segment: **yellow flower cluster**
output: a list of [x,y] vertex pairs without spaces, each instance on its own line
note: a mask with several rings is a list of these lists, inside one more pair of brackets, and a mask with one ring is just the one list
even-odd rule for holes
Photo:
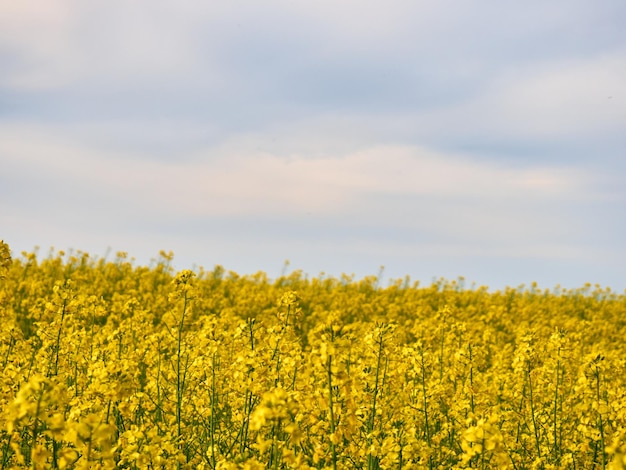
[[0,240],[0,279],[4,278],[11,264],[11,258],[10,249],[8,245],[2,240]]
[[0,467],[42,469],[339,469],[513,469],[626,468],[626,296],[589,284],[580,289],[543,291],[533,286],[490,293],[485,287],[464,289],[460,282],[440,280],[424,287],[404,279],[381,288],[376,277],[307,278],[298,271],[271,281],[264,273],[242,276],[222,269],[172,272],[172,254],[163,252],[151,267],[135,266],[124,252],[109,262],[83,253],[56,253],[43,260],[27,253],[11,258],[7,244],[0,245]]

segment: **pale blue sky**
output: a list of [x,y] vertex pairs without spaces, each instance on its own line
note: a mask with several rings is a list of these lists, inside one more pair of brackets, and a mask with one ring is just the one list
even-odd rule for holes
[[98,256],[125,250],[143,265],[164,249],[174,251],[176,268],[221,265],[244,274],[262,270],[278,276],[285,260],[310,275],[352,273],[359,277],[375,273],[384,265],[386,278],[408,275],[427,284],[435,277],[458,277],[496,288],[538,281],[542,287],[577,287],[588,281],[622,291],[626,286],[626,74],[626,3],[620,0],[581,1],[571,0],[508,2],[500,0],[372,1],[162,1],[0,0],[0,234],[17,253],[34,247],[84,250]]

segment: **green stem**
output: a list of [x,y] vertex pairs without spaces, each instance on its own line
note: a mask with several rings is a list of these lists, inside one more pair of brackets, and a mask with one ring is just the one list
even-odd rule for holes
[[337,470],[337,459],[336,448],[334,443],[335,433],[335,424],[333,396],[332,385],[332,356],[328,354],[327,365],[327,373],[328,391],[329,405],[330,425],[330,429],[331,433],[330,442],[332,458],[332,466],[333,470]]
[[64,299],[63,302],[61,316],[60,323],[57,335],[56,343],[55,348],[55,355],[54,372],[49,375],[54,375],[54,376],[58,375],[58,367],[60,348],[60,343],[62,332],[63,323],[66,312],[67,299]]
[[598,427],[599,427],[601,442],[600,440],[601,449],[602,469],[604,470],[606,467],[606,454],[605,443],[604,428],[601,410],[600,409],[601,394],[600,393],[600,371],[596,366],[596,371],[595,375],[596,379],[596,390],[598,405]]
[[31,440],[32,438],[31,447],[31,451],[30,462],[33,470],[36,468],[36,463],[34,460],[33,455],[36,449],[36,443],[39,431],[38,424],[39,420],[38,416],[41,408],[41,404],[44,395],[46,384],[44,383],[40,386],[42,387],[38,398],[35,413],[31,434]]
[[211,459],[213,468],[216,468],[215,445],[215,416],[216,394],[215,371],[215,358],[216,354],[214,352],[212,362],[212,373],[211,396],[211,411],[210,430],[211,452]]
[[[379,389],[380,372],[384,340],[383,335],[385,334],[381,332],[378,339],[377,366],[376,364],[375,382],[372,401],[372,408],[369,420],[368,421],[368,447],[370,447],[372,441],[371,434],[374,430],[378,393]],[[370,453],[368,453],[367,462],[368,460],[368,470],[372,470],[377,467],[375,466],[376,458]]]
[[[559,390],[560,380],[561,375],[560,372],[560,360],[557,360],[556,371],[556,379],[554,400],[553,421],[553,452],[555,463],[559,464],[560,458],[560,447],[558,441],[557,425],[559,396],[558,394]],[[560,350],[559,353],[560,356]]]
[[[183,446],[181,441],[182,437],[182,404],[183,396],[184,378],[181,373],[182,345],[182,336],[185,316],[187,308],[188,298],[187,292],[185,292],[183,300],[183,308],[178,326],[177,341],[177,355],[176,378],[177,382],[176,395],[176,412],[177,436],[180,450],[182,450]],[[180,461],[177,465],[180,470],[181,466]]]
[[425,425],[425,429],[427,441],[429,448],[431,447],[431,439],[429,423],[428,404],[427,396],[426,379],[425,367],[423,353],[422,351],[421,358],[421,377],[422,393],[424,412]]
[[442,327],[441,343],[440,346],[440,356],[439,360],[440,364],[439,371],[439,379],[441,383],[443,379],[443,374],[444,354],[445,332]]
[[528,360],[527,365],[528,369],[527,370],[529,389],[529,400],[531,411],[531,416],[532,420],[536,446],[538,457],[541,458],[541,450],[539,436],[539,432],[536,420],[535,414],[534,403],[533,390],[531,376],[531,365]]
[[471,344],[468,344],[468,348],[470,364],[470,404],[471,410],[474,415],[475,412],[475,400],[474,396],[473,371],[473,356]]

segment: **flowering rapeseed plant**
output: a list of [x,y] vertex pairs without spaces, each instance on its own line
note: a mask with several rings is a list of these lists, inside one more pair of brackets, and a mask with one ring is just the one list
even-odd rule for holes
[[0,279],[4,278],[11,264],[11,258],[10,249],[8,245],[2,240],[0,240]]
[[459,282],[439,280],[423,288],[405,278],[380,287],[377,277],[306,278],[298,271],[272,281],[263,273],[244,276],[222,269],[173,272],[171,253],[162,252],[153,268],[135,266],[124,252],[109,262],[81,253],[56,253],[45,259],[27,253],[11,258],[8,245],[0,242],[0,468],[255,469],[363,469],[508,468],[513,469],[626,468],[626,324],[626,296],[590,284],[574,290],[507,289],[490,294],[485,287],[465,290]]

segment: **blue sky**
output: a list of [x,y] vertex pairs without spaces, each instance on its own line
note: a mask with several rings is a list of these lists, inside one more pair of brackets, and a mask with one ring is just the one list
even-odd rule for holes
[[588,281],[622,291],[626,286],[626,34],[626,5],[622,0],[505,2],[492,0],[382,1],[147,1],[26,0],[0,3],[0,234],[16,253],[35,247],[82,250],[98,256],[125,250],[141,264],[148,263],[162,249],[174,251],[177,268],[221,264],[242,274],[264,270],[272,277],[280,274],[284,261],[312,276],[321,273],[371,275],[385,265],[385,278],[411,277],[427,284],[434,278],[464,276],[468,281],[499,288],[537,281],[543,287],[577,287]]

